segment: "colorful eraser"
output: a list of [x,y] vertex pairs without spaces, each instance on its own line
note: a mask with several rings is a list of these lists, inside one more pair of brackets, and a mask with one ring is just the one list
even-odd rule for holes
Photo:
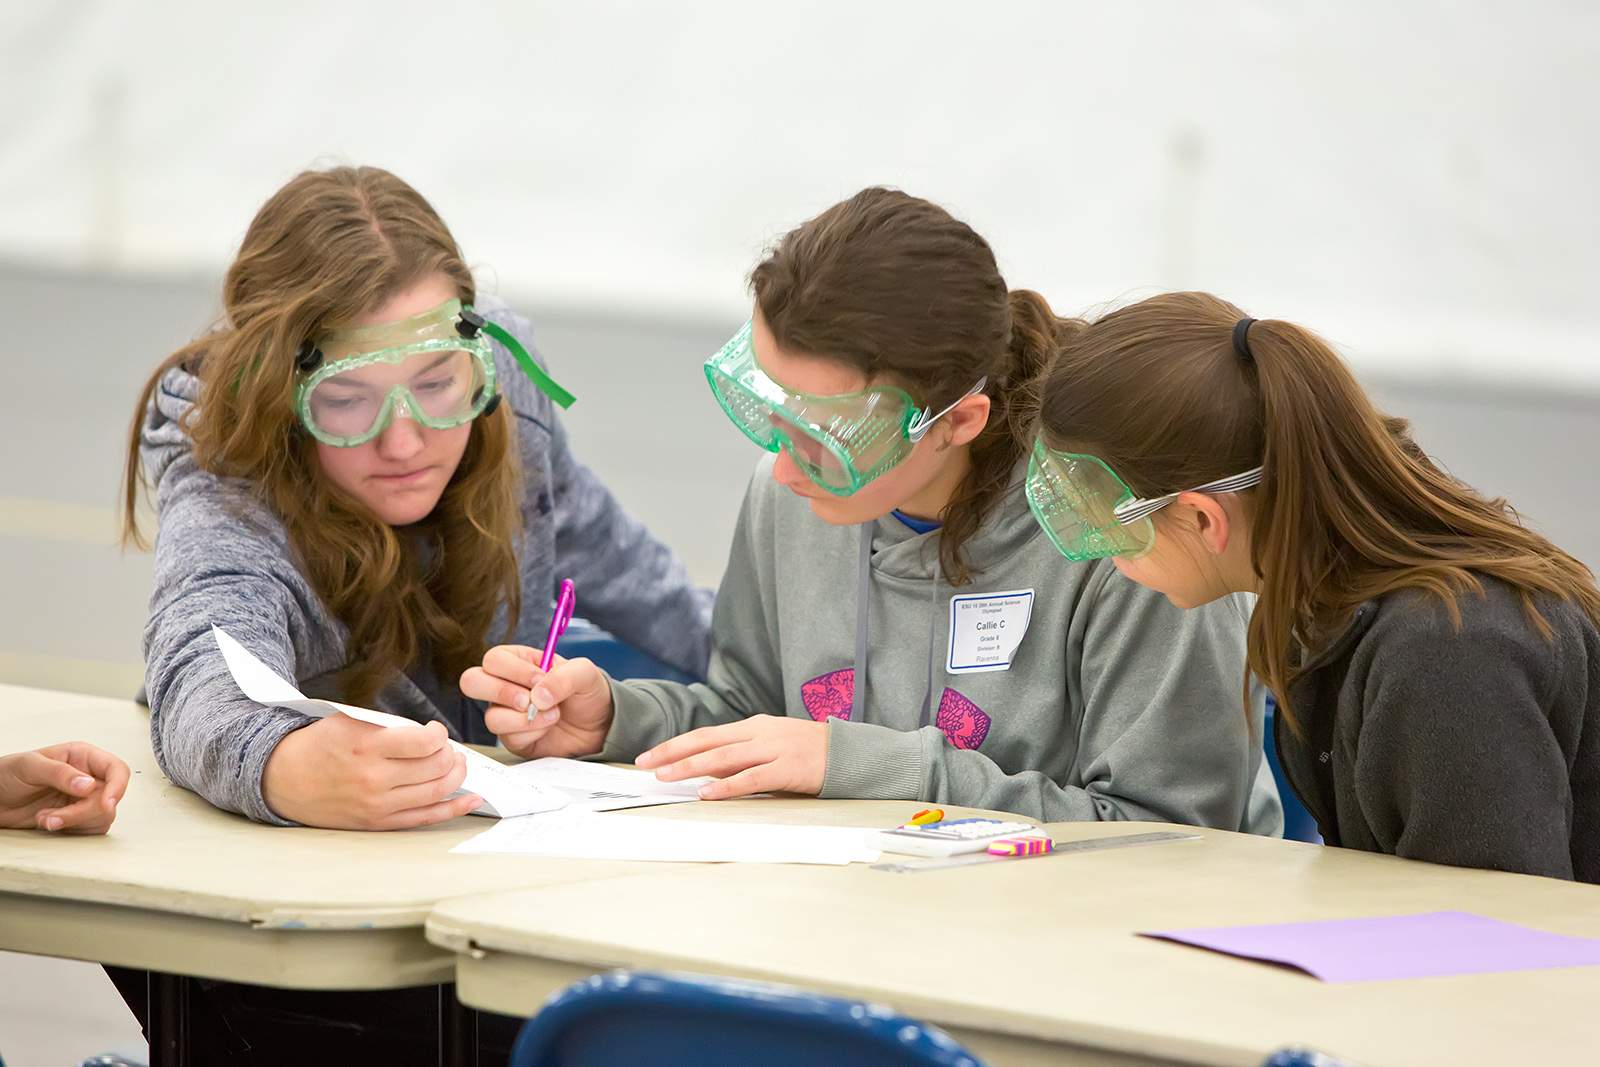
[[1042,837],[1015,837],[1001,839],[990,843],[987,850],[989,854],[1000,856],[1018,857],[1038,855],[1050,852],[1053,848],[1053,839]]
[[905,825],[914,827],[927,825],[941,822],[944,818],[943,809],[927,809],[919,812]]

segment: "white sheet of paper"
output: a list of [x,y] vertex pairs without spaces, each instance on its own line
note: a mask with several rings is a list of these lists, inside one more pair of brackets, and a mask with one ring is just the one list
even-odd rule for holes
[[[335,702],[307,697],[214,624],[212,630],[235,681],[248,698],[263,704],[284,707],[321,718],[337,712],[381,727],[416,726],[415,720]],[[474,814],[506,818],[556,810],[570,802],[567,794],[513,774],[512,769],[455,741],[449,742],[466,757],[467,776],[456,796],[472,792],[484,800]]]
[[615,767],[558,757],[546,757],[513,766],[509,770],[515,776],[564,793],[572,799],[567,810],[609,811],[629,808],[698,801],[698,787],[713,779],[702,777],[676,782],[661,782],[649,771]]
[[566,810],[534,817],[503,820],[490,829],[450,850],[454,853],[658,861],[803,863],[841,865],[853,862],[875,863],[881,852],[869,842],[874,831],[844,827],[725,823],[649,818],[575,810]]

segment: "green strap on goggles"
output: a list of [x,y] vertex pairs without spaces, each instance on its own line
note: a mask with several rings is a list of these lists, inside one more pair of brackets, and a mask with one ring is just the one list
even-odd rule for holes
[[553,402],[567,410],[575,401],[576,397],[554,380],[531,356],[527,350],[514,335],[498,324],[483,317],[470,308],[463,308],[462,319],[469,322],[468,314],[477,320],[474,324],[487,333],[509,351],[530,381]]

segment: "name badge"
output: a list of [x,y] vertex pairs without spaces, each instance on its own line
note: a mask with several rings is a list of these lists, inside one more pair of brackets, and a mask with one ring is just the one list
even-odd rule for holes
[[995,593],[952,596],[950,603],[950,639],[947,672],[953,674],[1005,671],[1009,668],[1029,625],[1034,589]]

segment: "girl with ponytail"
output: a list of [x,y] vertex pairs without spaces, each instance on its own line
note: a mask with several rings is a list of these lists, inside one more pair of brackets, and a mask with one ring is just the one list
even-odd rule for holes
[[1250,319],[1226,301],[1201,293],[1172,293],[1119,310],[1082,329],[1052,363],[1039,388],[1040,429],[1028,489],[1040,521],[1069,559],[1110,558],[1123,573],[1189,608],[1244,590],[1260,595],[1249,631],[1249,667],[1278,698],[1276,739],[1284,772],[1331,844],[1456,865],[1600,882],[1600,593],[1588,568],[1522,524],[1504,500],[1487,498],[1440,470],[1411,440],[1407,422],[1379,413],[1345,366],[1322,340],[1289,322]]
[[710,774],[705,799],[781,790],[835,797],[891,798],[981,806],[1048,820],[1148,819],[1271,832],[1280,822],[1279,806],[1249,721],[1237,714],[1237,680],[1244,673],[1246,605],[1231,600],[1188,614],[1099,563],[1064,569],[1030,517],[1021,489],[1032,429],[1023,402],[1032,380],[1077,324],[1058,319],[1035,292],[1007,289],[987,242],[935,204],[892,190],[870,187],[788,233],[752,273],[753,320],[705,365],[712,391],[740,430],[769,451],[749,487],[713,619],[713,651],[706,685],[614,681],[585,660],[562,661],[542,676],[538,650],[503,645],[463,678],[463,691],[494,704],[486,720],[511,750],[525,756],[594,754],[634,760],[670,781]]

